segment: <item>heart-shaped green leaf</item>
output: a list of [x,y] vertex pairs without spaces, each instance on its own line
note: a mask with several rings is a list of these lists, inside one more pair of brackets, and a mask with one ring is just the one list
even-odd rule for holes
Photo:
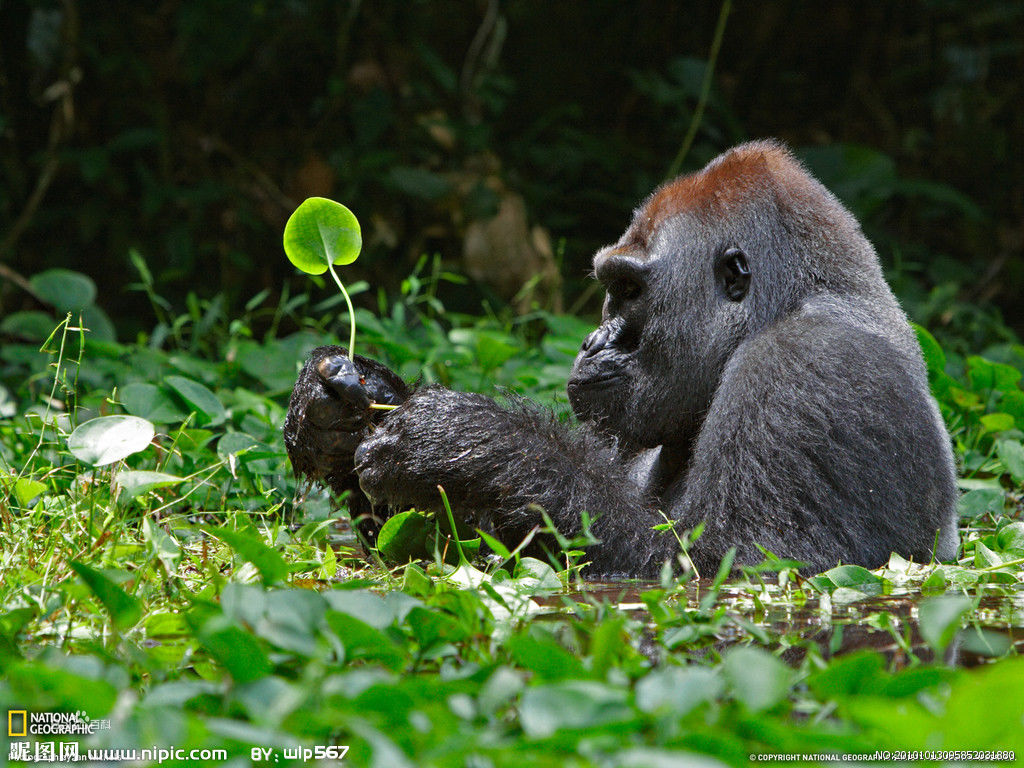
[[146,448],[155,435],[154,425],[146,419],[125,415],[114,415],[96,418],[82,424],[75,429],[68,439],[68,449],[78,459],[94,466],[103,466],[123,459]]
[[328,268],[328,263],[346,265],[355,261],[360,252],[362,243],[359,223],[353,213],[342,204],[320,197],[312,197],[304,201],[293,213],[285,226],[283,242],[287,257],[299,270],[312,275],[323,274]]

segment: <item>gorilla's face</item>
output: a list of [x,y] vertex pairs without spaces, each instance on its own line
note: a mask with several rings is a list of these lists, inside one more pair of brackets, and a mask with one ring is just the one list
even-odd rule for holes
[[728,357],[746,334],[747,309],[744,305],[751,286],[750,264],[744,251],[728,237],[712,233],[695,215],[679,214],[651,227],[650,200],[618,243],[599,252],[594,259],[595,276],[607,290],[600,326],[584,340],[568,383],[569,399],[577,416],[618,437],[626,448],[640,449],[664,445],[687,445],[699,430]]

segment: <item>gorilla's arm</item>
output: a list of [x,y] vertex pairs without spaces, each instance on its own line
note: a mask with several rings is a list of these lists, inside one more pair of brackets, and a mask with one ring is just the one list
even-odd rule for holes
[[371,499],[396,507],[413,506],[423,509],[441,509],[438,485],[443,486],[455,513],[493,531],[508,544],[515,545],[542,519],[538,507],[546,510],[561,533],[571,536],[580,532],[581,513],[587,511],[595,520],[590,531],[604,543],[587,548],[588,573],[639,575],[656,571],[663,559],[671,555],[676,541],[669,535],[657,535],[651,527],[663,519],[656,512],[656,503],[631,476],[629,466],[610,443],[584,426],[569,429],[549,414],[523,402],[507,408],[482,395],[456,392],[439,387],[429,387],[416,391],[401,408],[389,414],[359,446],[355,458],[361,486]]
[[885,563],[893,550],[927,563],[938,530],[938,558],[955,556],[955,537],[943,513],[951,507],[953,482],[941,449],[946,438],[934,408],[912,362],[885,337],[825,315],[796,315],[743,343],[728,363],[696,446],[688,473],[678,488],[670,489],[666,503],[685,529],[705,519],[705,531],[690,553],[700,570],[714,568],[729,546],[738,546],[737,563],[755,563],[763,559],[754,542],[780,554],[807,562],[816,572],[843,562],[875,567]]

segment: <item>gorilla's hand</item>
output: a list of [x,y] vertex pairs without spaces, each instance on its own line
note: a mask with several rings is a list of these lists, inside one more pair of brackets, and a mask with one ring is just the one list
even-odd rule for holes
[[456,511],[475,506],[488,494],[494,467],[508,461],[508,443],[498,437],[508,431],[501,422],[507,420],[509,414],[483,395],[455,392],[439,387],[426,387],[412,394],[400,408],[388,414],[360,444],[355,454],[355,463],[361,488],[374,504],[383,503],[394,507],[415,506],[422,509],[440,508],[441,500],[437,485],[442,486]]
[[388,411],[370,408],[372,403],[398,405],[409,396],[409,388],[397,375],[376,361],[356,355],[354,360],[347,358],[345,349],[335,346],[323,346],[314,350],[301,372],[292,393],[284,430],[285,444],[295,472],[317,480],[325,480],[337,490],[355,484],[342,481],[353,472],[353,454],[371,425],[381,420]]

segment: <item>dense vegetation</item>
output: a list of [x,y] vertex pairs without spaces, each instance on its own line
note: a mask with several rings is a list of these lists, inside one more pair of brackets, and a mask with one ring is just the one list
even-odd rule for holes
[[[104,276],[103,308],[115,317],[125,339],[147,330],[145,295],[128,287],[139,280],[127,256],[133,247],[147,257],[162,293],[180,306],[191,290],[207,300],[222,294],[230,317],[258,292],[300,284],[279,256],[280,232],[289,214],[306,196],[321,195],[350,203],[366,230],[366,252],[357,272],[394,293],[422,253],[441,252],[452,267],[472,268],[474,282],[448,295],[451,308],[476,313],[482,296],[499,303],[519,288],[498,284],[520,261],[561,268],[566,308],[578,303],[593,250],[619,236],[634,205],[673,170],[694,169],[740,139],[776,136],[790,143],[861,218],[916,320],[975,351],[1000,335],[994,309],[1011,310],[1024,290],[1022,139],[1024,51],[1019,34],[1024,8],[1013,0],[841,3],[809,11],[802,2],[700,4],[668,2],[553,4],[489,0],[452,5],[421,0],[367,3],[319,0],[83,6],[76,0],[14,0],[0,5],[0,260],[23,276],[58,266]],[[32,308],[32,295],[0,279],[0,310]],[[483,259],[474,245],[491,232],[510,244],[506,252]],[[731,7],[716,60],[708,60],[722,6]],[[698,110],[709,67],[708,98]]]
[[[348,331],[330,306],[314,306],[306,293],[284,306],[252,302],[246,314],[225,323],[202,301],[133,345],[94,340],[72,319],[56,323],[41,313],[18,317],[22,334],[40,333],[33,343],[5,345],[0,455],[5,541],[0,589],[0,707],[77,712],[113,722],[87,742],[94,748],[177,746],[224,748],[244,762],[253,746],[275,749],[287,765],[297,747],[338,744],[352,747],[345,759],[358,765],[671,765],[686,752],[744,765],[750,754],[1023,748],[1019,700],[1024,670],[1018,652],[1024,573],[1024,523],[1019,519],[1024,463],[1023,347],[1009,344],[971,358],[947,357],[927,331],[920,331],[936,392],[963,464],[963,556],[954,564],[907,563],[896,556],[879,572],[845,565],[809,580],[772,556],[742,579],[711,578],[643,584],[590,585],[579,579],[573,541],[547,563],[502,550],[490,561],[460,562],[443,530],[433,537],[435,556],[409,565],[363,560],[350,536],[339,538],[327,499],[314,492],[298,503],[281,442],[283,403],[305,350]],[[566,410],[562,384],[586,325],[576,319],[539,312],[515,320],[446,314],[439,298],[448,283],[425,261],[382,315],[360,312],[361,343],[410,377],[488,391],[500,385]],[[128,414],[153,425],[156,437],[127,448],[82,426],[110,414]],[[49,272],[34,277],[36,289],[88,303],[94,285],[84,276]],[[251,339],[254,318],[267,316],[275,327],[287,318],[306,327],[291,336]],[[967,671],[954,663],[1002,659]]]
[[[478,2],[461,14],[437,2],[189,2],[79,7],[77,0],[0,2],[0,710],[79,713],[110,724],[81,743],[86,748],[225,748],[236,765],[249,764],[253,748],[273,749],[282,766],[339,757],[295,750],[345,744],[347,764],[382,766],[746,765],[756,755],[927,751],[922,759],[959,760],[943,750],[1024,750],[1022,632],[1024,625],[1024,326],[1012,314],[1023,288],[1021,6],[1007,0],[834,5],[826,18],[799,3],[736,4]],[[314,345],[348,339],[343,297],[289,268],[279,245],[286,217],[306,195],[326,195],[348,202],[364,224],[365,256],[345,274],[358,319],[360,352],[378,357],[407,377],[467,390],[526,394],[568,418],[564,380],[599,300],[585,277],[594,247],[619,235],[633,205],[673,169],[693,169],[735,141],[763,135],[781,136],[861,220],[917,330],[960,466],[962,548],[957,563],[909,563],[897,557],[875,572],[847,564],[809,579],[768,552],[761,568],[644,583],[592,584],[580,578],[580,541],[539,561],[492,543],[492,558],[477,557],[482,538],[430,519],[412,564],[397,549],[365,557],[344,524],[344,502],[296,484],[285,459],[280,426],[299,362]],[[525,289],[502,279],[525,263],[537,277]]]

